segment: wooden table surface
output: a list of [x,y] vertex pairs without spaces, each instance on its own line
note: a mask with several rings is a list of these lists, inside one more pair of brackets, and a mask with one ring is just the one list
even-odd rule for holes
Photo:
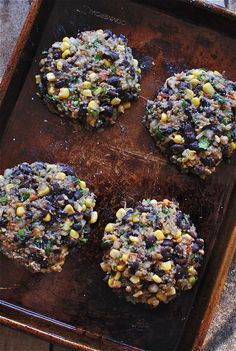
[[[236,335],[234,334],[236,322],[235,294],[236,286],[235,282],[236,274],[236,258],[232,265],[225,287],[215,314],[206,338],[202,351],[231,351],[236,350]],[[0,80],[4,71],[10,54],[23,22],[28,12],[30,5],[30,0],[0,0],[0,37],[1,41],[0,64]],[[69,351],[69,349],[59,346],[50,344],[47,342],[25,334],[15,330],[0,326],[0,351]],[[217,5],[229,7],[231,10],[236,11],[236,0],[216,0],[212,1],[208,0],[207,3],[216,3]]]

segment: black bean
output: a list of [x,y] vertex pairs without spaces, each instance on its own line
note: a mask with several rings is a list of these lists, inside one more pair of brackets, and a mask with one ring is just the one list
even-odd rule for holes
[[60,193],[61,189],[61,188],[58,182],[55,182],[51,183],[51,189],[53,193],[53,194],[57,194]]
[[197,240],[196,238],[196,244],[198,244],[199,248],[203,248],[204,247],[204,243],[203,239],[198,238]]
[[128,41],[126,36],[125,35],[121,33],[119,36],[119,37],[124,43],[128,43],[126,42]]
[[28,164],[24,163],[23,163],[19,165],[19,168],[21,172],[28,175],[32,173],[32,169]]
[[120,65],[125,66],[123,67],[128,67],[130,64],[128,60],[124,59],[121,63]]
[[184,251],[184,250],[181,245],[176,245],[175,247],[175,251],[178,255],[182,255]]
[[75,200],[76,200],[80,199],[83,195],[83,194],[80,190],[76,190],[73,195]]
[[188,88],[190,87],[190,84],[186,82],[182,82],[182,80],[179,85],[180,90],[181,89]]
[[186,277],[186,272],[185,270],[181,265],[177,264],[176,267],[176,273],[175,275],[176,279],[182,279]]
[[180,265],[185,265],[187,262],[187,258],[174,258],[174,262]]
[[72,227],[74,230],[81,230],[82,229],[82,225],[81,222],[77,222],[79,223],[74,223]]
[[166,94],[170,93],[169,92],[169,88],[168,87],[164,87],[161,89],[161,93],[162,92]]
[[38,171],[46,168],[46,164],[43,162],[38,161],[37,163],[36,161],[35,168],[37,171]]
[[82,103],[78,109],[78,113],[80,117],[85,117],[87,113],[87,107],[83,104]]
[[215,166],[215,161],[213,157],[211,156],[203,156],[205,157],[201,157],[201,160],[204,165],[212,167]]
[[63,172],[67,174],[68,175],[74,176],[76,175],[74,170],[73,167],[69,166],[70,165],[60,164],[62,171]]
[[164,129],[163,128],[161,132],[164,134],[169,134],[173,133],[174,129],[175,128],[169,127],[168,127]]
[[112,37],[113,34],[111,30],[108,29],[104,30],[105,38],[105,39],[109,39],[107,38]]
[[108,78],[107,81],[108,84],[116,87],[120,84],[120,79],[122,79],[118,76],[112,76]]
[[61,58],[61,53],[57,51],[58,52],[54,52],[53,54],[53,58],[56,60]]
[[129,271],[132,275],[135,274],[139,267],[139,263],[136,259],[136,261],[129,263]]
[[193,132],[194,129],[191,123],[185,123],[183,126],[184,133],[188,133]]
[[32,218],[33,214],[31,211],[26,211],[25,214],[25,218],[28,219]]
[[105,106],[103,111],[102,112],[103,115],[110,117],[113,115],[113,107],[111,106]]
[[192,150],[198,151],[200,149],[199,146],[198,142],[196,141],[193,142],[188,145],[188,147],[191,151]]
[[168,239],[165,239],[162,244],[162,246],[174,247],[173,246],[174,244],[172,240]]
[[185,148],[184,147],[184,146],[179,144],[175,144],[171,146],[171,150],[173,154],[179,154],[183,152]]
[[150,235],[146,235],[144,238],[146,245],[147,248],[149,248],[153,246],[153,245],[156,241],[156,236],[152,234],[148,234]]
[[169,260],[172,256],[171,250],[173,250],[169,247],[161,247],[161,255],[162,255],[164,260]]
[[64,79],[59,79],[55,81],[55,87],[58,88],[67,87],[68,86],[68,82]]
[[199,251],[199,247],[198,244],[194,243],[191,245],[192,251],[194,253],[195,253]]
[[89,209],[85,209],[87,210],[84,212],[84,219],[88,221],[91,219],[91,211]]
[[232,135],[233,139],[236,139],[236,127],[232,129]]
[[115,61],[119,59],[119,54],[115,52],[108,50],[106,50],[103,55],[103,58],[110,59],[111,61]]
[[[115,90],[111,90],[107,91],[107,94],[108,96],[114,98],[112,97],[117,97],[118,95],[118,88]],[[122,91],[122,88],[121,89]]]
[[196,138],[195,134],[193,132],[189,132],[185,134],[186,141],[189,142],[194,142]]

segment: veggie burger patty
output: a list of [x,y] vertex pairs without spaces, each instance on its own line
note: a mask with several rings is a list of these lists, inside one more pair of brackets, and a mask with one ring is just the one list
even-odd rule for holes
[[50,164],[42,162],[36,162],[31,164],[23,163],[11,169],[6,169],[3,175],[0,176],[0,249],[7,256],[16,260],[34,272],[40,272],[61,271],[64,260],[69,251],[69,249],[80,243],[87,241],[87,236],[90,231],[90,224],[96,222],[97,218],[97,212],[93,210],[95,203],[95,196],[86,186],[85,182],[79,179],[75,172],[70,166],[62,164]]
[[106,274],[106,279],[110,288],[133,303],[143,303],[156,307],[161,302],[167,303],[175,297],[180,291],[191,289],[197,279],[198,273],[197,271],[200,266],[203,259],[204,251],[204,240],[197,238],[196,228],[191,221],[189,216],[180,211],[177,203],[165,199],[160,202],[153,200],[144,200],[138,204],[136,208],[122,208],[117,211],[116,216],[116,223],[107,223],[103,239],[103,246],[105,250],[101,267]]
[[150,133],[155,140],[158,146],[169,158],[172,162],[176,164],[185,171],[190,171],[204,178],[214,172],[217,166],[222,159],[229,158],[236,147],[236,83],[226,79],[217,71],[208,71],[201,69],[193,69],[188,71],[179,73],[167,79],[164,85],[159,91],[155,100],[147,102],[147,112],[144,118],[144,122]]
[[104,30],[100,30],[79,32],[76,38],[70,37],[63,38],[62,42],[55,42],[40,61],[40,72],[36,77],[36,83],[38,87],[40,95],[52,111],[79,121],[86,126],[90,128],[97,128],[115,123],[118,116],[131,106],[131,102],[137,99],[139,94],[140,88],[141,71],[138,65],[138,61],[133,58],[132,51],[127,45],[127,38],[122,34],[118,36],[114,34],[109,30]]

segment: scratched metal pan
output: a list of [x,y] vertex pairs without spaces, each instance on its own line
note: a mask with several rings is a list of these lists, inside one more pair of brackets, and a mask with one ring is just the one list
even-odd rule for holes
[[[41,1],[35,0],[32,5],[30,13],[16,46],[1,87],[1,156],[0,171],[24,161],[69,162],[97,194],[97,207],[99,211],[99,222],[88,244],[70,255],[61,273],[43,274],[34,275],[3,256],[0,257],[0,322],[58,343],[83,350],[158,350],[162,351],[199,349],[203,341],[212,312],[220,293],[235,247],[235,236],[234,227],[236,207],[235,195],[236,161],[235,154],[231,163],[222,163],[215,174],[203,181],[194,176],[182,174],[160,154],[141,122],[144,113],[146,99],[151,99],[166,78],[174,72],[195,67],[224,71],[231,80],[236,80],[235,64],[236,60],[235,17],[232,13],[210,7],[204,7],[200,2],[178,1],[156,1],[150,2],[93,0]],[[161,306],[153,311],[139,305],[133,305],[117,298],[102,280],[104,275],[99,266],[102,254],[100,243],[104,223],[112,220],[117,209],[124,200],[130,205],[144,198],[174,198],[178,200],[182,209],[190,214],[206,244],[205,262],[197,286],[168,305]],[[34,78],[41,52],[61,37],[75,35],[78,30],[110,28],[115,32],[127,35],[135,57],[140,61],[142,68],[142,95],[120,119],[116,125],[98,133],[86,131],[78,125],[50,113],[36,95]]]

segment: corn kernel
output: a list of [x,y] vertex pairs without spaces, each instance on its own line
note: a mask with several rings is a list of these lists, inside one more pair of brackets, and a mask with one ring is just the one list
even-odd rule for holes
[[86,198],[85,203],[87,208],[93,208],[94,206],[94,202],[92,198]]
[[117,240],[117,236],[113,234],[111,235],[109,235],[109,240],[113,241],[113,242]]
[[92,97],[92,93],[90,89],[86,89],[82,90],[82,92],[83,96],[90,97]]
[[214,73],[214,75],[221,77],[222,76],[221,73],[215,70],[213,73]]
[[17,202],[15,203],[16,207],[19,207],[23,205],[23,203],[21,202]]
[[112,287],[113,288],[117,288],[117,289],[121,287],[121,282],[117,280],[114,280]]
[[200,99],[197,97],[195,97],[191,99],[191,103],[196,107],[198,107],[200,104]]
[[82,212],[85,212],[87,208],[85,204],[83,204],[81,208]]
[[143,212],[141,215],[141,222],[142,224],[146,224],[147,222],[147,213]]
[[185,99],[192,99],[194,96],[194,92],[190,89],[186,89],[185,93],[185,97],[184,95]]
[[124,113],[125,109],[124,111],[124,106],[122,104],[118,106],[118,112],[123,113]]
[[48,214],[42,219],[46,222],[50,222],[51,220],[51,214],[50,213],[46,213]]
[[92,224],[96,222],[97,222],[98,216],[98,215],[97,211],[94,211],[91,213],[91,217],[90,222]]
[[57,263],[57,264],[61,266],[63,266],[65,262],[66,261],[62,260]]
[[204,84],[202,90],[207,94],[210,96],[214,95],[215,91],[215,90],[211,84],[212,83],[208,82]]
[[141,296],[142,294],[143,296],[143,292],[141,290],[139,291],[134,294],[133,295],[134,298],[137,298]]
[[62,54],[62,58],[64,59],[68,57],[71,53],[69,49],[65,50]]
[[68,204],[64,207],[64,211],[65,211],[70,215],[74,214],[75,212],[74,207],[73,209],[72,205]]
[[168,118],[166,113],[162,113],[161,116],[161,121],[165,123],[165,121],[166,123]]
[[192,70],[191,74],[192,72],[192,76],[193,75],[197,77],[201,75],[203,72],[203,70],[199,69],[194,69],[196,70]]
[[118,259],[120,256],[120,251],[116,249],[112,249],[110,252],[110,256],[114,259]]
[[84,81],[82,87],[83,85],[83,89],[90,89],[92,85],[92,83],[88,81]]
[[91,100],[88,105],[88,109],[91,110],[98,110],[99,107],[96,101],[92,100]]
[[63,65],[62,61],[58,60],[56,66],[57,64],[57,70],[62,70],[63,66]]
[[131,235],[130,234],[129,239],[130,241],[135,244],[139,242],[139,238]]
[[108,285],[111,289],[113,286],[114,279],[113,278],[109,278],[108,281]]
[[74,222],[72,222],[68,219],[66,219],[64,223],[63,228],[65,231],[69,230],[73,223]]
[[45,63],[45,59],[41,59],[39,63],[42,67]]
[[150,201],[150,204],[155,206],[155,204],[156,206],[158,202],[156,201],[158,200],[153,199]]
[[131,107],[131,103],[129,102],[125,102],[123,105],[124,110],[126,110],[130,108]]
[[132,218],[133,223],[138,223],[139,221],[139,215],[138,214],[134,214],[133,213]]
[[160,268],[165,271],[167,271],[171,270],[172,266],[172,261],[168,261],[164,262],[160,262]]
[[159,240],[164,240],[165,236],[166,235],[164,235],[162,230],[156,230],[154,233],[158,241]]
[[119,280],[121,277],[121,273],[119,272],[117,272],[114,277],[115,280]]
[[173,139],[174,142],[178,144],[180,144],[184,143],[184,138],[180,135],[176,134]]
[[51,82],[51,81],[55,81],[56,77],[55,77],[54,73],[50,73],[52,72],[46,74],[47,80]]
[[86,187],[86,182],[81,180],[79,180],[79,183],[80,189],[85,189]]
[[176,289],[173,287],[169,287],[171,288],[168,288],[166,292],[167,296],[171,296],[176,295]]
[[231,142],[230,145],[230,150],[233,151],[236,149],[236,143],[235,142]]
[[66,174],[63,172],[58,172],[56,176],[56,179],[59,180],[64,180],[66,178]]
[[126,266],[124,263],[120,263],[122,264],[117,265],[117,267],[116,267],[118,271],[122,271],[121,272],[125,270]]
[[75,238],[73,239],[78,239],[79,238],[79,234],[76,230],[72,229],[70,231],[70,237]]
[[156,294],[157,299],[163,302],[165,302],[167,299],[166,295],[164,293],[160,292]]
[[193,275],[196,274],[196,270],[195,270],[194,266],[189,266],[187,270],[189,271],[187,272]]
[[182,235],[182,231],[178,229],[176,232],[175,236],[174,234],[175,239],[177,239],[181,237]]
[[117,45],[117,50],[121,52],[124,52],[125,50],[125,46],[123,45]]
[[105,232],[113,232],[115,227],[114,228],[114,224],[112,223],[108,223],[105,228],[105,230],[104,228]]
[[37,195],[40,197],[47,195],[50,191],[50,188],[47,186],[44,187],[44,188],[39,191]]
[[138,284],[140,282],[140,278],[136,276],[131,276],[130,281],[134,284]]
[[116,97],[111,100],[111,104],[114,106],[119,105],[121,101],[121,99],[120,99]]
[[65,37],[61,40],[64,42],[70,42],[70,38],[69,37]]
[[120,208],[116,213],[116,217],[119,221],[122,220],[122,219],[126,213],[126,210],[124,208]]
[[101,269],[105,272],[108,272],[109,271],[109,267],[106,263],[102,262],[100,265]]
[[93,94],[96,96],[102,93],[103,92],[103,88],[102,87],[98,87],[97,89],[93,91]]
[[138,67],[138,60],[137,59],[133,59],[133,63],[135,68]]
[[58,96],[60,99],[66,99],[68,98],[70,94],[70,90],[67,88],[60,88],[60,90]]
[[10,183],[5,186],[5,190],[8,194],[11,190],[12,188],[13,190],[14,186],[12,183]]
[[109,61],[106,59],[104,59],[103,62],[106,67],[109,68],[111,65],[110,61]]
[[49,95],[52,95],[56,92],[55,91],[54,85],[53,87],[52,85],[48,87],[47,91]]
[[35,75],[35,79],[37,85],[38,84],[41,82],[41,76],[39,75]]
[[162,281],[162,279],[156,274],[155,273],[152,277],[152,280],[156,283],[161,283]]
[[193,87],[195,87],[199,84],[199,80],[196,78],[194,78],[190,80],[190,84],[191,83]]
[[16,211],[16,215],[20,217],[24,216],[25,212],[25,208],[22,206],[21,206],[17,208]]
[[98,80],[98,74],[97,74],[94,72],[93,72],[89,74],[89,79],[93,82],[97,80]]
[[188,282],[192,285],[194,285],[196,283],[197,279],[196,277],[192,276],[188,278]]
[[61,51],[63,52],[67,51],[70,47],[70,43],[67,41],[63,41],[60,47]]
[[123,262],[127,262],[129,258],[129,254],[125,253],[121,255],[123,256],[121,258]]

